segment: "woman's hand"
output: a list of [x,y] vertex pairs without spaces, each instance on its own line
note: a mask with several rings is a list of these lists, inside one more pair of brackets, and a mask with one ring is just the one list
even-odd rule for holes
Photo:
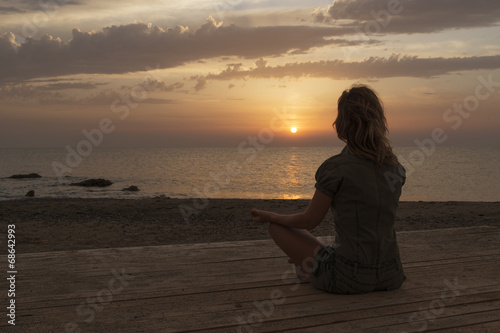
[[251,217],[252,220],[259,223],[264,223],[271,222],[273,215],[275,215],[276,214],[271,212],[260,210],[253,208],[250,213]]
[[288,227],[311,230],[315,228],[323,219],[330,208],[332,203],[332,198],[325,194],[317,190],[316,190],[312,199],[308,207],[304,213],[290,214],[277,214],[272,212],[260,210],[253,208],[251,211],[251,219],[256,222],[261,223],[276,223]]

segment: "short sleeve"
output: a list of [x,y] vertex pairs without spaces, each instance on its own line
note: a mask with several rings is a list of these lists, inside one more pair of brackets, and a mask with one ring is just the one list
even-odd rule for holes
[[341,176],[336,165],[331,160],[327,160],[319,167],[316,173],[315,177],[316,181],[315,188],[322,193],[332,198],[334,197],[337,192],[341,182]]
[[400,186],[403,186],[405,184],[406,180],[406,171],[402,164],[399,163],[398,166],[398,171],[401,176],[402,180],[402,185]]

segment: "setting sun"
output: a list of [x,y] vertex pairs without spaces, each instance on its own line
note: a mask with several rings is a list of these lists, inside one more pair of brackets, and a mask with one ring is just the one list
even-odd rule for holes
[[292,127],[291,130],[292,133],[296,133],[297,132],[297,128],[296,127]]

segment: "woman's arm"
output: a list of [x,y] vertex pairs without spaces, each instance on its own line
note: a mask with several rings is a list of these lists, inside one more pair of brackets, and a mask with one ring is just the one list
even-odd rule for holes
[[304,213],[282,215],[271,212],[254,209],[251,210],[251,216],[252,220],[262,223],[268,222],[273,223],[280,224],[284,226],[309,230],[313,229],[322,221],[328,210],[332,202],[332,198],[316,190],[312,199],[308,207]]

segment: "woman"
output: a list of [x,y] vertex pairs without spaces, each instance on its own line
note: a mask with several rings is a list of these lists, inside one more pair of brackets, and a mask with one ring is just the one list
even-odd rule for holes
[[[338,116],[333,124],[338,136],[346,145],[340,154],[327,159],[318,169],[316,173],[315,193],[308,207],[304,213],[285,215],[255,209],[251,209],[251,217],[255,222],[269,223],[269,232],[275,242],[289,257],[294,264],[298,275],[310,280],[317,289],[333,293],[350,294],[363,293],[379,290],[390,290],[399,288],[406,279],[402,267],[394,227],[396,211],[401,193],[401,188],[405,181],[405,171],[394,154],[386,136],[388,131],[382,103],[374,91],[367,86],[359,85],[343,92],[338,101]],[[329,246],[322,245],[308,230],[314,229],[323,219],[330,207],[333,214],[336,232],[335,244]]]

